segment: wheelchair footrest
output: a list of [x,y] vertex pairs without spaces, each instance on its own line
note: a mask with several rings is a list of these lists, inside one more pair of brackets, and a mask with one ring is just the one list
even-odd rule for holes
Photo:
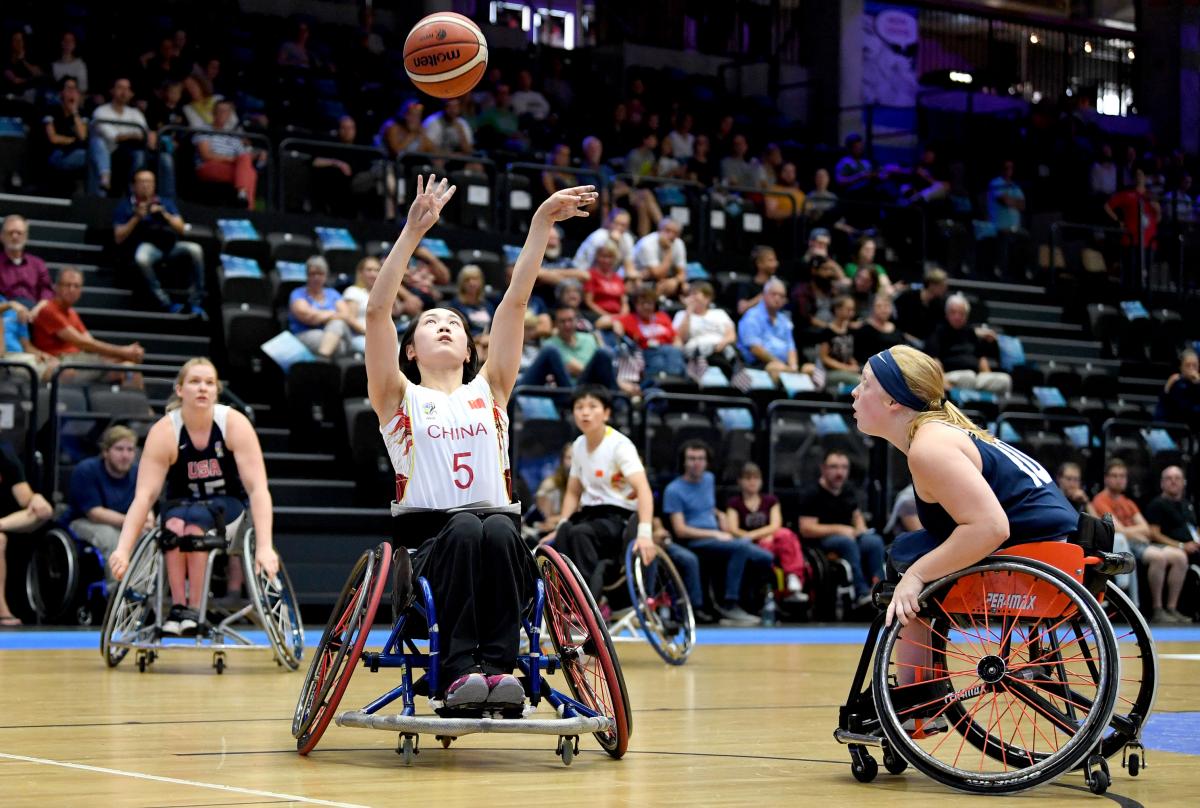
[[458,736],[477,733],[538,734],[567,736],[612,731],[612,721],[605,717],[590,717],[580,716],[558,719],[536,718],[510,719],[476,718],[446,718],[434,716],[374,715],[359,711],[347,711],[336,716],[335,721],[338,726],[368,728],[401,733],[431,733],[450,736]]

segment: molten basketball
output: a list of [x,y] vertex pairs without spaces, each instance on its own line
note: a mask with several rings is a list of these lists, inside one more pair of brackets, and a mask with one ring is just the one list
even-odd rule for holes
[[479,27],[467,17],[453,12],[439,12],[425,17],[414,26],[405,41],[403,57],[407,74],[419,89],[432,96],[440,98],[454,98],[469,92],[481,79],[487,67],[487,43]]

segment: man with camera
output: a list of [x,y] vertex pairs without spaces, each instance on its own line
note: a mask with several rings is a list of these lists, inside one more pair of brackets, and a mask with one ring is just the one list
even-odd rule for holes
[[115,243],[139,269],[149,290],[166,312],[177,313],[184,310],[185,306],[171,301],[155,272],[160,261],[182,260],[187,262],[191,279],[187,307],[191,314],[205,316],[202,308],[205,292],[203,252],[196,242],[179,240],[187,227],[172,200],[159,197],[156,193],[156,177],[150,170],[140,170],[134,176],[131,195],[122,200],[115,210],[113,217]]

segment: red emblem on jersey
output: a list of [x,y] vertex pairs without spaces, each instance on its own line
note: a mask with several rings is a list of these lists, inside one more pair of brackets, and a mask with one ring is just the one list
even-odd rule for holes
[[482,398],[478,398],[469,401],[468,404],[471,409],[484,409],[486,405]]
[[396,486],[396,498],[397,502],[403,502],[405,491],[408,483],[408,479],[405,475],[399,474],[395,474]]

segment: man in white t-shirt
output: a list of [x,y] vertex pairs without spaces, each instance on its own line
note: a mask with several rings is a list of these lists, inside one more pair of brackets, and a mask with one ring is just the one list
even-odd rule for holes
[[675,313],[672,325],[677,335],[684,344],[684,352],[687,359],[704,358],[709,364],[720,368],[729,377],[733,372],[733,361],[736,356],[735,344],[737,339],[736,327],[728,313],[723,309],[711,305],[716,292],[708,281],[699,281],[691,286],[686,301],[686,308]]
[[637,241],[634,250],[634,268],[646,281],[655,283],[658,295],[673,299],[687,292],[686,270],[687,259],[686,248],[681,238],[682,226],[668,216],[660,219],[658,231],[651,233]]
[[105,195],[112,186],[111,167],[113,153],[120,147],[129,149],[132,157],[131,176],[144,166],[146,158],[145,148],[154,149],[156,145],[156,133],[149,129],[147,121],[141,110],[132,105],[133,93],[129,79],[120,77],[113,82],[110,102],[99,107],[94,111],[89,144],[88,179],[88,192],[93,195]]
[[433,113],[423,121],[422,126],[424,133],[434,145],[435,152],[442,154],[471,154],[474,148],[473,133],[470,126],[461,114],[461,101],[456,98],[447,100],[443,111]]
[[576,425],[583,434],[574,442],[572,462],[557,529],[543,538],[543,542],[555,541],[556,548],[574,561],[599,602],[606,571],[615,564],[619,568],[624,553],[627,527],[631,516],[637,515],[635,549],[647,564],[658,551],[653,539],[653,497],[642,462],[631,440],[607,424],[611,414],[611,391],[597,384],[577,387],[572,397],[572,409]]

